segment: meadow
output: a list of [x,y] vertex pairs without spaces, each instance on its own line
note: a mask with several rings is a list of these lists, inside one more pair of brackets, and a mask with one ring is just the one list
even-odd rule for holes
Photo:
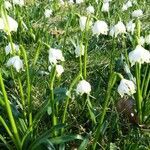
[[0,150],[102,150],[150,150],[150,44],[150,0],[63,0],[0,0]]

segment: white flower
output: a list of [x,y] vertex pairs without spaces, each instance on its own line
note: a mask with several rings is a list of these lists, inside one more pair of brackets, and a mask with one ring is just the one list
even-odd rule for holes
[[56,65],[57,78],[58,77],[62,76],[61,75],[64,71],[64,69],[62,65]]
[[[8,23],[8,27],[10,32],[13,31],[15,31],[16,32],[18,27],[18,23],[12,18],[9,16],[7,16]],[[0,18],[0,29],[5,30],[3,31],[8,32],[6,26],[7,26],[6,21],[6,19],[4,18]]]
[[25,2],[24,4],[24,0],[13,0],[13,2],[12,0],[13,4],[21,6],[24,6]]
[[64,58],[62,54],[62,51],[58,49],[50,48],[49,53],[49,62],[53,64],[56,64],[58,60],[63,61],[64,61]]
[[84,55],[84,51],[85,47],[83,44],[79,44],[81,45],[77,45],[75,49],[76,58],[77,57],[81,56],[79,55]]
[[68,3],[70,4],[74,4],[74,1],[73,0],[69,0]]
[[130,21],[126,24],[127,31],[130,32],[131,32],[132,35],[134,32],[135,26],[135,22],[134,24],[132,20]]
[[112,27],[109,34],[112,36],[118,37],[116,36],[119,34],[126,33],[126,28],[124,24],[122,24],[124,23],[120,21],[113,27]]
[[140,9],[136,10],[135,9],[132,13],[132,17],[141,17],[143,15],[143,11]]
[[91,90],[91,86],[90,83],[84,80],[81,80],[78,84],[76,90],[77,94],[83,95],[84,93],[89,94],[90,94]]
[[102,8],[102,12],[108,12],[109,10],[109,2],[105,2],[104,4],[103,2]]
[[150,34],[146,36],[145,39],[145,43],[150,44]]
[[[12,48],[10,43],[5,47],[5,52],[7,56],[9,53],[12,53]],[[19,51],[19,46],[16,44],[12,43],[13,48],[15,51]]]
[[94,34],[98,35],[102,34],[107,35],[108,31],[108,26],[106,22],[105,21],[101,21],[99,20],[95,22],[93,27],[92,28],[93,35],[96,35]]
[[9,66],[13,66],[16,70],[18,72],[21,70],[19,69],[23,69],[23,63],[19,56],[15,56],[13,57],[12,57],[8,60],[7,64],[8,68]]
[[94,11],[94,7],[90,5],[90,6],[87,7],[86,10],[88,14],[93,14],[95,10]]
[[45,17],[47,18],[51,16],[52,14],[52,10],[48,9],[46,9],[44,13]]
[[4,7],[7,9],[13,8],[12,7],[12,6],[10,2],[9,1],[5,1],[4,3]]
[[103,0],[103,3],[107,3],[113,0]]
[[131,66],[135,65],[136,62],[142,64],[145,62],[148,63],[150,63],[150,52],[142,47],[141,45],[137,45],[135,49],[136,50],[131,51],[129,54],[129,59],[131,63]]
[[79,20],[79,23],[81,31],[83,31],[85,29],[86,25],[87,17],[83,16],[81,16]]
[[65,4],[63,0],[59,0],[60,4],[63,5]]
[[121,97],[125,96],[124,95],[124,94],[131,95],[135,93],[136,93],[136,89],[135,84],[131,81],[126,79],[122,79],[120,82],[120,83],[117,90]]
[[81,0],[76,0],[76,4],[79,4],[85,1]]
[[132,3],[133,2],[129,1],[125,4],[123,4],[122,10],[124,11],[131,7],[132,7]]
[[138,38],[138,45],[144,45],[145,41],[145,39],[142,35],[139,40]]

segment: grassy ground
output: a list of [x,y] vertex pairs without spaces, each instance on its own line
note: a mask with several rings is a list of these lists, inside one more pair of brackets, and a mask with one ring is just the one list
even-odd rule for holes
[[[75,58],[73,42],[82,41],[86,45],[86,35],[82,40],[82,33],[79,26],[79,15],[86,15],[86,7],[90,4],[95,7],[95,11],[99,13],[94,15],[97,19],[104,20],[108,23],[109,27],[116,24],[120,18],[125,24],[131,20],[131,14],[134,9],[142,9],[144,14],[140,19],[142,26],[141,35],[144,36],[149,34],[150,27],[149,22],[150,5],[148,0],[138,0],[138,4],[124,12],[121,10],[124,0],[112,0],[110,3],[110,9],[109,13],[104,13],[100,11],[101,6],[97,5],[95,1],[89,0],[81,4],[67,5],[69,4],[61,5],[58,1],[50,2],[45,0],[41,1],[37,0],[32,2],[28,1],[25,6],[21,7],[17,6],[6,12],[19,23],[18,31],[11,34],[14,43],[24,47],[27,55],[27,61],[29,68],[31,91],[33,122],[33,126],[29,124],[28,119],[24,119],[19,88],[18,77],[20,78],[22,85],[26,103],[28,95],[28,82],[26,79],[26,66],[24,71],[17,74],[13,68],[14,79],[10,68],[6,67],[6,64],[11,55],[5,55],[4,49],[8,42],[7,34],[0,30],[0,67],[8,97],[10,102],[13,115],[20,135],[20,140],[24,139],[22,149],[64,149],[72,150],[79,149],[94,149],[92,146],[95,138],[99,121],[103,111],[110,72],[110,63],[114,71],[118,72],[126,76],[120,59],[122,52],[124,55],[123,38],[120,36],[113,41],[112,36],[106,35],[92,36],[91,29],[88,33],[87,62],[87,76],[86,80],[91,84],[92,90],[90,94],[90,101],[92,106],[91,110],[95,117],[96,121],[95,123],[91,120],[91,116],[87,104],[86,95],[80,96],[75,93],[76,83],[73,88],[71,97],[67,109],[66,120],[64,124],[61,122],[65,107],[65,103],[67,98],[66,93],[74,79],[80,71],[79,58]],[[122,119],[116,109],[116,104],[121,98],[117,92],[117,88],[120,80],[119,78],[112,89],[108,104],[107,105],[105,117],[101,127],[96,149],[125,150],[146,150],[150,149],[150,130],[148,127],[150,122],[147,123],[145,128],[139,127],[138,123],[133,124],[126,118]],[[43,107],[51,98],[50,79],[50,75],[42,74],[41,71],[47,71],[50,64],[48,60],[48,51],[50,47],[61,49],[63,53],[65,60],[62,64],[64,67],[64,72],[60,78],[56,78],[54,84],[54,95],[57,123],[56,127],[52,123],[52,116],[53,112],[51,105]],[[13,141],[9,136],[2,124],[0,124],[0,149],[16,149]],[[5,106],[1,102],[0,110],[0,114],[3,118],[10,129],[11,127]],[[127,52],[132,50],[135,45],[133,44],[135,39],[130,40],[127,36],[125,39]],[[45,18],[44,13],[46,8],[52,9],[53,13],[49,18]],[[4,97],[2,90],[0,90],[0,97],[3,102]],[[19,56],[24,60],[22,49]],[[28,115],[28,105],[25,109]],[[64,128],[63,135],[60,131]],[[146,45],[147,50],[150,47]],[[111,49],[114,49],[113,54]]]

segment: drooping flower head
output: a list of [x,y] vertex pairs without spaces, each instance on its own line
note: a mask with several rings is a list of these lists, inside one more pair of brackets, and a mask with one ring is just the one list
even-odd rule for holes
[[81,31],[85,30],[87,18],[86,16],[81,16],[79,19],[79,23]]
[[23,63],[19,56],[14,56],[12,57],[8,60],[7,64],[8,68],[10,66],[12,66],[17,70],[15,71],[19,72],[21,68],[23,71]]
[[86,10],[88,14],[94,14],[94,10],[95,12],[93,5],[92,7],[91,5],[87,7]]
[[84,55],[84,51],[85,47],[82,43],[80,44],[79,44],[75,47],[75,51],[76,57],[79,57],[80,55]]
[[130,32],[131,32],[132,35],[134,32],[135,26],[135,22],[134,24],[132,20],[130,21],[126,24],[127,31]]
[[136,10],[135,9],[132,13],[132,17],[136,17],[134,18],[141,17],[143,15],[143,11],[140,9]]
[[[9,53],[12,53],[12,48],[10,43],[5,47],[5,52],[7,56]],[[14,51],[19,51],[19,46],[16,44],[12,43],[12,44]]]
[[64,61],[64,58],[61,50],[52,48],[50,48],[49,51],[49,62],[52,64],[57,64],[58,61]]
[[56,71],[57,75],[56,73],[57,77],[58,77],[62,76],[61,75],[64,71],[64,69],[62,65],[56,65]]
[[108,12],[109,10],[109,2],[104,2],[102,6],[102,10],[101,8],[102,12]]
[[51,16],[52,14],[52,10],[50,9],[46,9],[44,13],[45,17],[47,18]]
[[141,45],[137,45],[135,49],[136,50],[131,51],[129,54],[129,60],[131,64],[131,66],[135,65],[135,63],[140,63],[141,64],[146,63],[150,63],[150,52],[142,47]]
[[[6,22],[6,18],[0,18],[0,29],[7,33],[8,31],[7,26],[8,26],[10,33],[12,31],[16,32],[18,27],[18,24],[14,19],[7,15],[7,20]],[[8,20],[8,25],[7,23]]]
[[107,35],[108,31],[108,26],[106,22],[105,21],[101,21],[99,20],[95,22],[92,28],[93,35],[96,35],[94,34],[98,35],[102,34]]
[[135,84],[131,81],[126,79],[122,79],[120,82],[120,83],[117,90],[121,97],[125,96],[123,95],[125,94],[130,95],[130,96],[136,92],[136,88]]
[[90,83],[84,80],[81,80],[78,84],[76,90],[77,94],[82,95],[85,93],[86,94],[90,94],[91,90],[91,86]]

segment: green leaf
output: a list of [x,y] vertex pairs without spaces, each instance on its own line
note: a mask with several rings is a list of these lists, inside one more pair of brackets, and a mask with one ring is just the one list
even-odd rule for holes
[[54,144],[60,144],[71,141],[78,139],[79,140],[83,140],[84,139],[81,135],[77,134],[75,135],[65,135],[53,138],[50,139],[50,141]]
[[89,142],[89,139],[87,138],[85,138],[79,147],[78,150],[85,150],[86,149]]
[[4,146],[8,148],[8,150],[13,150],[12,146],[8,144],[8,143],[2,135],[0,133],[0,140],[6,145]]

